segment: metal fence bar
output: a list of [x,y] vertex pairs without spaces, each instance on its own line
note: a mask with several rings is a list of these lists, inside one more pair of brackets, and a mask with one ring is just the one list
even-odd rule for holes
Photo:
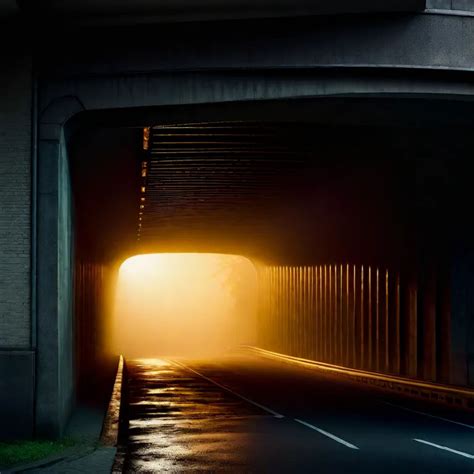
[[[332,263],[323,265],[301,266],[267,266],[259,269],[259,342],[263,347],[296,356],[363,370],[372,370],[381,373],[417,377],[438,378],[437,366],[444,355],[437,355],[438,359],[431,358],[429,370],[418,363],[419,339],[428,337],[419,328],[421,315],[417,312],[421,303],[420,298],[426,298],[426,289],[420,292],[417,285],[421,277],[414,271],[401,273],[380,266]],[[83,265],[77,268],[75,277],[76,293],[79,297],[75,310],[80,313],[85,311],[80,302],[87,299],[97,306],[99,293],[82,282],[103,280],[102,269],[89,265]],[[446,297],[436,295],[440,284],[432,284],[429,289],[430,304]],[[442,326],[437,317],[435,330],[440,331]],[[80,335],[86,330],[78,326],[76,333]],[[446,378],[446,369],[438,371]],[[430,335],[430,341],[439,335]],[[443,306],[442,311],[450,311]]]

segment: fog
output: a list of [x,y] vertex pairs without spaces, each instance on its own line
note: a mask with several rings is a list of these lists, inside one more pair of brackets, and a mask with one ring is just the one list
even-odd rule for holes
[[256,331],[257,282],[255,267],[249,260],[241,256],[197,253],[181,254],[160,254],[140,255],[128,259],[120,266],[114,302],[112,332],[112,347],[114,351],[127,357],[184,356],[206,356],[231,349],[239,344],[254,343]]

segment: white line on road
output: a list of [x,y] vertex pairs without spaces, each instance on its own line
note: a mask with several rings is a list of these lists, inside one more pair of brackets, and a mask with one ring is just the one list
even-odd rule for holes
[[474,455],[469,454],[464,452],[449,448],[445,446],[439,445],[420,439],[414,439],[414,441],[424,444],[443,450],[471,459],[474,459]]
[[389,402],[381,401],[381,403],[403,410],[410,412],[428,417],[437,419],[454,424],[465,427],[465,428],[472,429],[474,430],[474,426],[442,417],[423,412],[416,410],[408,408],[395,404]]
[[349,448],[357,450],[359,449],[358,447],[334,435],[315,426],[299,419],[295,419],[295,421],[305,426],[314,430],[327,437],[332,439],[337,442]]
[[229,388],[204,375],[189,367],[179,362],[172,360],[169,361],[187,370],[192,372],[211,383],[223,389],[249,403],[254,405],[267,412],[271,414],[276,418],[283,418],[285,416],[271,409],[242,395],[235,392]]

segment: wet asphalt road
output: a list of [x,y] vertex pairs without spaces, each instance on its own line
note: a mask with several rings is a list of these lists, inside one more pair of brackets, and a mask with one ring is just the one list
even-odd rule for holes
[[315,372],[249,356],[231,356],[215,360],[127,360],[126,408],[124,413],[128,421],[123,424],[121,434],[124,472],[173,472],[300,473],[461,473],[474,474],[474,415],[370,392],[356,384],[321,377]]

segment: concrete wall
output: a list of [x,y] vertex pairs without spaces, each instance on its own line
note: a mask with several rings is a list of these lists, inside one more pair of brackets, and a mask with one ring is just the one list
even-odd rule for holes
[[31,332],[31,315],[30,270],[31,248],[30,238],[31,226],[31,150],[32,61],[30,57],[20,54],[12,55],[2,56],[2,67],[0,71],[0,421],[0,437],[7,436],[21,437],[31,435],[33,431],[33,410],[35,374]]
[[30,342],[30,222],[31,178],[30,172],[31,162],[31,112],[32,94],[31,59],[23,56],[2,58],[2,68],[0,74],[0,252],[0,348],[29,348]]
[[474,0],[427,0],[426,5],[427,9],[432,9],[449,10],[474,12]]

